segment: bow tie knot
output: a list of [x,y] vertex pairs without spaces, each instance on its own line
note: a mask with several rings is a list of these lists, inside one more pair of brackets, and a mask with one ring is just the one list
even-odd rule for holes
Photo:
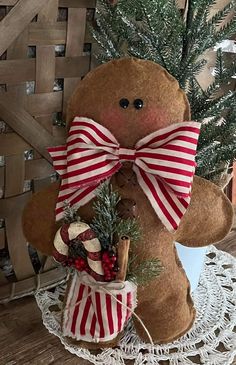
[[125,148],[119,148],[118,152],[120,161],[129,161],[134,162],[136,158],[136,151],[135,149]]

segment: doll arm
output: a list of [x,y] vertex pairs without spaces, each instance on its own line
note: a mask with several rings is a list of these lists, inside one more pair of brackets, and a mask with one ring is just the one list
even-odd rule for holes
[[[22,225],[24,234],[28,242],[42,253],[46,255],[52,255],[53,250],[54,248],[53,244],[55,235],[57,231],[62,224],[62,221],[56,222],[55,219],[55,208],[59,191],[60,181],[52,184],[48,187],[41,191],[37,193],[33,194],[32,198],[25,206],[22,218]],[[92,211],[91,206],[92,202],[90,202],[79,209],[79,216],[88,223],[92,218]]]
[[[55,210],[60,184],[59,180],[41,191],[33,195],[31,200],[26,205],[23,213],[22,220],[23,232],[28,242],[43,254],[51,256],[54,248],[53,243],[56,232],[62,224],[62,221],[56,222],[55,219]],[[92,201],[79,209],[79,216],[88,223],[93,217],[92,205]]]
[[61,224],[55,223],[55,207],[58,193],[59,189],[59,182],[57,182],[52,184],[47,188],[33,195],[31,200],[27,203],[24,209],[22,219],[22,225],[24,234],[28,242],[36,248],[42,253],[46,255],[51,255],[53,250],[53,242],[55,234]]
[[215,184],[196,176],[194,178],[191,201],[188,209],[184,216],[176,233],[174,239],[178,242],[186,246],[193,247],[199,247],[208,245],[222,240],[228,233],[232,227],[233,215],[233,211],[232,204],[220,188],[218,188]]

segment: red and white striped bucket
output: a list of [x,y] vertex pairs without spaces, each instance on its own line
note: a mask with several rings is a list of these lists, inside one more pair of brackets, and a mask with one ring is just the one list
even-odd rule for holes
[[67,298],[63,316],[63,335],[71,337],[77,340],[82,340],[90,342],[105,342],[113,339],[123,330],[124,326],[130,317],[136,306],[136,293],[137,289],[136,285],[128,281],[122,282],[112,282],[104,284],[104,282],[98,282],[86,273],[79,273],[75,272],[73,276]]

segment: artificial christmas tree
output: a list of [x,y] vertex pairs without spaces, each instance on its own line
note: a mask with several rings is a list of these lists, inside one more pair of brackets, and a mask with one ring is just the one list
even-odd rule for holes
[[[235,1],[224,2],[225,6],[212,15],[212,10],[217,1],[213,0],[188,0],[181,12],[175,0],[121,0],[113,7],[105,0],[99,0],[95,26],[92,31],[93,35],[99,46],[96,56],[100,62],[105,62],[111,59],[129,55],[144,59],[151,60],[160,64],[179,81],[181,87],[186,92],[191,106],[192,120],[197,120],[202,122],[201,134],[198,146],[197,162],[198,166],[196,171],[197,175],[212,180],[222,187],[228,183],[228,173],[236,156],[236,103],[235,92],[231,90],[234,86],[235,60],[227,56],[220,47],[220,42],[231,37],[236,33],[236,24],[234,12],[235,8]],[[214,71],[214,81],[204,90],[199,83],[198,76],[206,65],[206,51],[218,46]]]

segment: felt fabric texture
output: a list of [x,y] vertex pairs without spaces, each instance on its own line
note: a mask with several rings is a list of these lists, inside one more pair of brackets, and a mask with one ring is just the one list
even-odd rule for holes
[[[137,261],[154,257],[160,259],[164,268],[160,276],[150,282],[147,286],[138,288],[138,304],[136,312],[141,318],[150,332],[154,342],[169,342],[185,333],[192,326],[195,316],[195,312],[190,294],[190,286],[175,249],[174,240],[192,247],[197,247],[215,242],[223,238],[231,228],[233,215],[232,206],[221,190],[211,183],[197,177],[194,178],[191,203],[175,235],[168,232],[156,215],[151,205],[135,180],[129,164],[125,164],[124,169],[110,179],[114,189],[118,191],[122,198],[135,200],[138,218],[142,232],[141,240],[135,249],[138,256]],[[153,62],[129,58],[112,61],[99,67],[88,74],[78,86],[69,102],[67,120],[69,125],[71,120],[77,115],[91,118],[108,128],[114,135],[123,147],[130,148],[141,138],[152,132],[174,123],[190,119],[189,105],[185,94],[180,89],[176,80],[172,77],[161,67]],[[24,211],[23,224],[25,235],[29,242],[44,253],[48,254],[52,252],[54,235],[57,229],[54,220],[54,212],[58,191],[58,184],[54,184],[47,189],[35,195]],[[92,201],[78,211],[82,219],[89,223],[92,213]],[[133,103],[135,99],[143,99],[144,107],[139,110],[134,108]],[[120,108],[119,100],[123,98],[128,99],[130,103],[127,109]],[[137,333],[146,341],[146,335],[142,327],[136,322]],[[122,173],[131,177],[121,180]]]
[[[100,66],[89,73],[78,86],[68,103],[67,120],[69,129],[70,123],[76,115],[87,117],[92,119],[106,127],[115,137],[123,148],[132,148],[138,140],[155,131],[177,122],[190,119],[190,107],[186,96],[179,86],[178,82],[162,67],[150,61],[144,61],[132,58],[123,58],[125,59],[116,60]],[[134,107],[133,102],[137,99],[142,99],[144,103],[143,108],[138,110]],[[119,101],[124,98],[128,99],[129,104],[128,108],[124,109],[120,107]]]
[[205,246],[223,239],[227,234],[232,223],[233,215],[234,214],[232,205],[226,196],[219,187],[206,180],[196,176],[195,175],[192,193],[193,198],[191,199],[190,206],[186,213],[182,219],[179,227],[176,233],[175,240],[184,245],[190,247],[198,247]]
[[[46,255],[51,256],[55,248],[53,244],[55,236],[57,231],[61,226],[61,222],[55,222],[55,208],[60,186],[60,182],[55,182],[48,187],[39,192],[35,193],[32,198],[27,204],[24,209],[22,217],[22,221],[23,231],[28,242],[32,243],[39,251]],[[83,216],[84,221],[89,222],[91,221],[93,215],[92,210],[92,202],[80,208],[80,215]]]

